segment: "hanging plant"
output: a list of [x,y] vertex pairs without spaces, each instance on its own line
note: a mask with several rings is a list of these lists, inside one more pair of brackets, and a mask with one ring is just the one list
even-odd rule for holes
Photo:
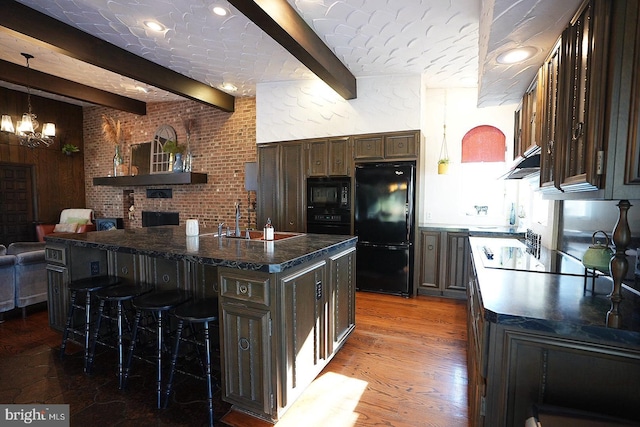
[[443,127],[443,137],[440,155],[438,162],[438,174],[447,174],[450,160],[448,156],[446,141],[446,123]]
[[67,143],[62,146],[62,152],[66,155],[70,156],[72,154],[80,151],[78,147],[72,144]]

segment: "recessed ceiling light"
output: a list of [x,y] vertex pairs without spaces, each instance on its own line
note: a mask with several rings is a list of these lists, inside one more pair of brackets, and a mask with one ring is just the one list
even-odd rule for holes
[[221,6],[213,6],[212,8],[212,12],[217,15],[220,16],[225,16],[229,13],[227,9]]
[[538,49],[531,47],[522,47],[508,50],[504,52],[497,57],[496,61],[501,64],[512,64],[524,61],[530,58],[535,55],[538,51]]
[[231,83],[226,82],[219,86],[219,88],[225,91],[232,92],[233,92],[237,91],[237,87]]
[[166,30],[165,29],[165,27],[161,24],[155,21],[147,20],[148,21],[144,21],[144,25],[148,28],[154,31],[158,31],[158,32]]

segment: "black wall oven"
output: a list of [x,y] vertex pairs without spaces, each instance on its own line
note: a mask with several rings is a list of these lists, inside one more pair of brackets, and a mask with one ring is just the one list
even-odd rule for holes
[[347,235],[351,233],[351,179],[345,177],[341,178],[307,178],[307,233],[322,234],[334,234]]

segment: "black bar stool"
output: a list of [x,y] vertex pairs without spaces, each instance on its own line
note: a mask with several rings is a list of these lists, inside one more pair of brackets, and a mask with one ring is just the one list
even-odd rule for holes
[[[162,358],[163,348],[164,322],[163,315],[171,309],[175,308],[190,299],[190,294],[184,290],[178,289],[173,289],[169,290],[159,290],[143,294],[133,299],[132,304],[136,312],[124,376],[124,384],[125,388],[131,370],[131,366],[138,336],[138,330],[148,331],[155,326],[156,341],[157,389],[157,407],[161,409],[162,387]],[[154,320],[143,326],[140,323],[144,313],[150,314]]]
[[[64,330],[60,352],[60,357],[63,358],[65,354],[67,342],[70,333],[84,337],[84,371],[87,372],[87,363],[89,354],[91,330],[90,331],[91,317],[91,302],[94,292],[107,287],[117,285],[123,281],[118,277],[110,276],[93,276],[86,278],[77,280],[69,283],[68,288],[71,294],[69,307],[66,325]],[[84,324],[82,329],[76,329],[74,323],[74,315],[75,309],[84,310],[85,314]],[[85,301],[84,305],[79,304],[77,297],[79,292],[85,292]]]
[[[140,284],[122,284],[98,290],[95,294],[99,301],[98,316],[93,334],[91,348],[88,358],[87,367],[89,373],[92,368],[95,356],[95,348],[99,338],[101,322],[103,318],[114,320],[117,324],[117,342],[116,346],[118,353],[118,368],[119,388],[122,389],[124,377],[124,364],[123,321],[127,321],[126,316],[123,310],[123,302],[130,301],[136,297],[152,290],[148,285]],[[116,313],[115,319],[105,312],[105,307],[107,303],[115,303]]]
[[218,333],[218,298],[205,298],[188,302],[184,304],[180,305],[170,312],[178,321],[174,350],[171,361],[171,365],[166,392],[166,397],[164,407],[168,406],[171,393],[176,366],[182,334],[185,322],[189,323],[194,331],[193,325],[202,324],[204,332],[205,362],[204,368],[207,385],[207,398],[209,413],[209,425],[213,426],[214,417],[213,406],[213,388],[212,373],[210,325],[215,325],[214,332]]

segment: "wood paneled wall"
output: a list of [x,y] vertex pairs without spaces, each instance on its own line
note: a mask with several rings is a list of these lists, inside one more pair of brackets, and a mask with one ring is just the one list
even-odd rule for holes
[[[41,125],[45,122],[53,122],[56,126],[56,140],[51,146],[32,149],[20,146],[17,136],[0,131],[0,162],[34,166],[36,183],[34,220],[46,223],[56,223],[62,209],[73,207],[85,207],[83,121],[83,112],[82,107],[31,95],[32,111]],[[28,109],[27,94],[0,87],[0,114],[10,114],[15,123]],[[61,148],[66,142],[80,147],[80,152],[70,156],[63,154]]]

